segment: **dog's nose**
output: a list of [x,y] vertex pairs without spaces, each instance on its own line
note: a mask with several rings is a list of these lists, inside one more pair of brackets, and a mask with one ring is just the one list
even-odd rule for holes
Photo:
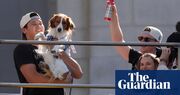
[[60,28],[57,29],[59,33],[60,32],[63,30]]

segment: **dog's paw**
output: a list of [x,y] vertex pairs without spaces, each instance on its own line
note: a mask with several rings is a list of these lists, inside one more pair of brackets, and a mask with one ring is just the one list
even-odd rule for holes
[[64,51],[63,49],[59,49],[58,48],[57,53],[60,53]]
[[67,72],[63,74],[64,79],[63,80],[68,83],[71,83],[73,79],[73,78],[70,72]]
[[39,39],[44,40],[45,40],[45,36],[43,32],[40,32],[36,34],[34,38],[36,40],[41,40]]

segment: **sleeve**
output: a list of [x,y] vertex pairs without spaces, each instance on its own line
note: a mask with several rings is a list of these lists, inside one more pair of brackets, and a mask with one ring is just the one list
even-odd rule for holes
[[130,63],[134,66],[137,62],[142,54],[134,49],[130,49],[129,56],[129,63]]
[[33,51],[29,49],[30,47],[23,45],[25,46],[19,46],[15,48],[14,53],[14,58],[15,64],[19,69],[21,65],[26,64],[30,64],[31,62],[31,64],[35,62],[33,62],[34,56],[33,55]]

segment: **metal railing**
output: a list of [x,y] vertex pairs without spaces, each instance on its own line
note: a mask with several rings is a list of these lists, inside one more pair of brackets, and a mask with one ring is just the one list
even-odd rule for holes
[[44,41],[28,40],[2,40],[1,38],[0,43],[1,44],[44,44],[57,45],[61,44],[66,45],[74,45],[89,46],[171,46],[180,47],[180,43],[154,43],[150,42],[142,43],[126,42],[127,43],[118,42],[114,42],[108,41],[110,42],[105,41],[107,42],[103,41],[74,41],[70,42],[64,41]]
[[101,88],[106,89],[115,89],[115,85],[109,84],[54,84],[50,83],[52,84],[44,83],[10,83],[0,82],[0,87],[15,87],[22,88],[20,87],[27,88],[90,88],[103,89]]
[[[28,40],[4,40],[0,39],[0,44],[42,44],[59,45],[61,44],[66,45],[72,45],[89,46],[173,46],[178,48],[178,54],[180,54],[180,43],[148,43],[130,43],[128,42],[124,43],[118,42],[114,42],[94,41],[76,41],[68,42],[60,41],[62,42],[56,41],[44,41]],[[29,88],[87,88],[106,89],[115,89],[115,86],[110,84],[58,84],[36,83],[6,83],[0,82],[0,87],[17,87],[22,88],[20,87]],[[180,59],[180,56],[178,56],[178,59]],[[178,60],[178,63],[180,63],[180,60]],[[179,66],[178,68],[180,68]]]

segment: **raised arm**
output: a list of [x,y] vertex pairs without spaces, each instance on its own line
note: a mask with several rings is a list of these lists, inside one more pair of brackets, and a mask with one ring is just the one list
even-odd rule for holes
[[[112,10],[113,8],[112,15],[112,20],[110,24],[110,29],[111,33],[112,41],[117,42],[125,42],[124,39],[122,29],[121,29],[119,20],[117,10],[116,5],[113,5],[113,6]],[[129,52],[131,48],[130,46],[117,46],[115,47],[118,52],[124,59],[128,61],[129,59],[128,60],[129,56]]]

